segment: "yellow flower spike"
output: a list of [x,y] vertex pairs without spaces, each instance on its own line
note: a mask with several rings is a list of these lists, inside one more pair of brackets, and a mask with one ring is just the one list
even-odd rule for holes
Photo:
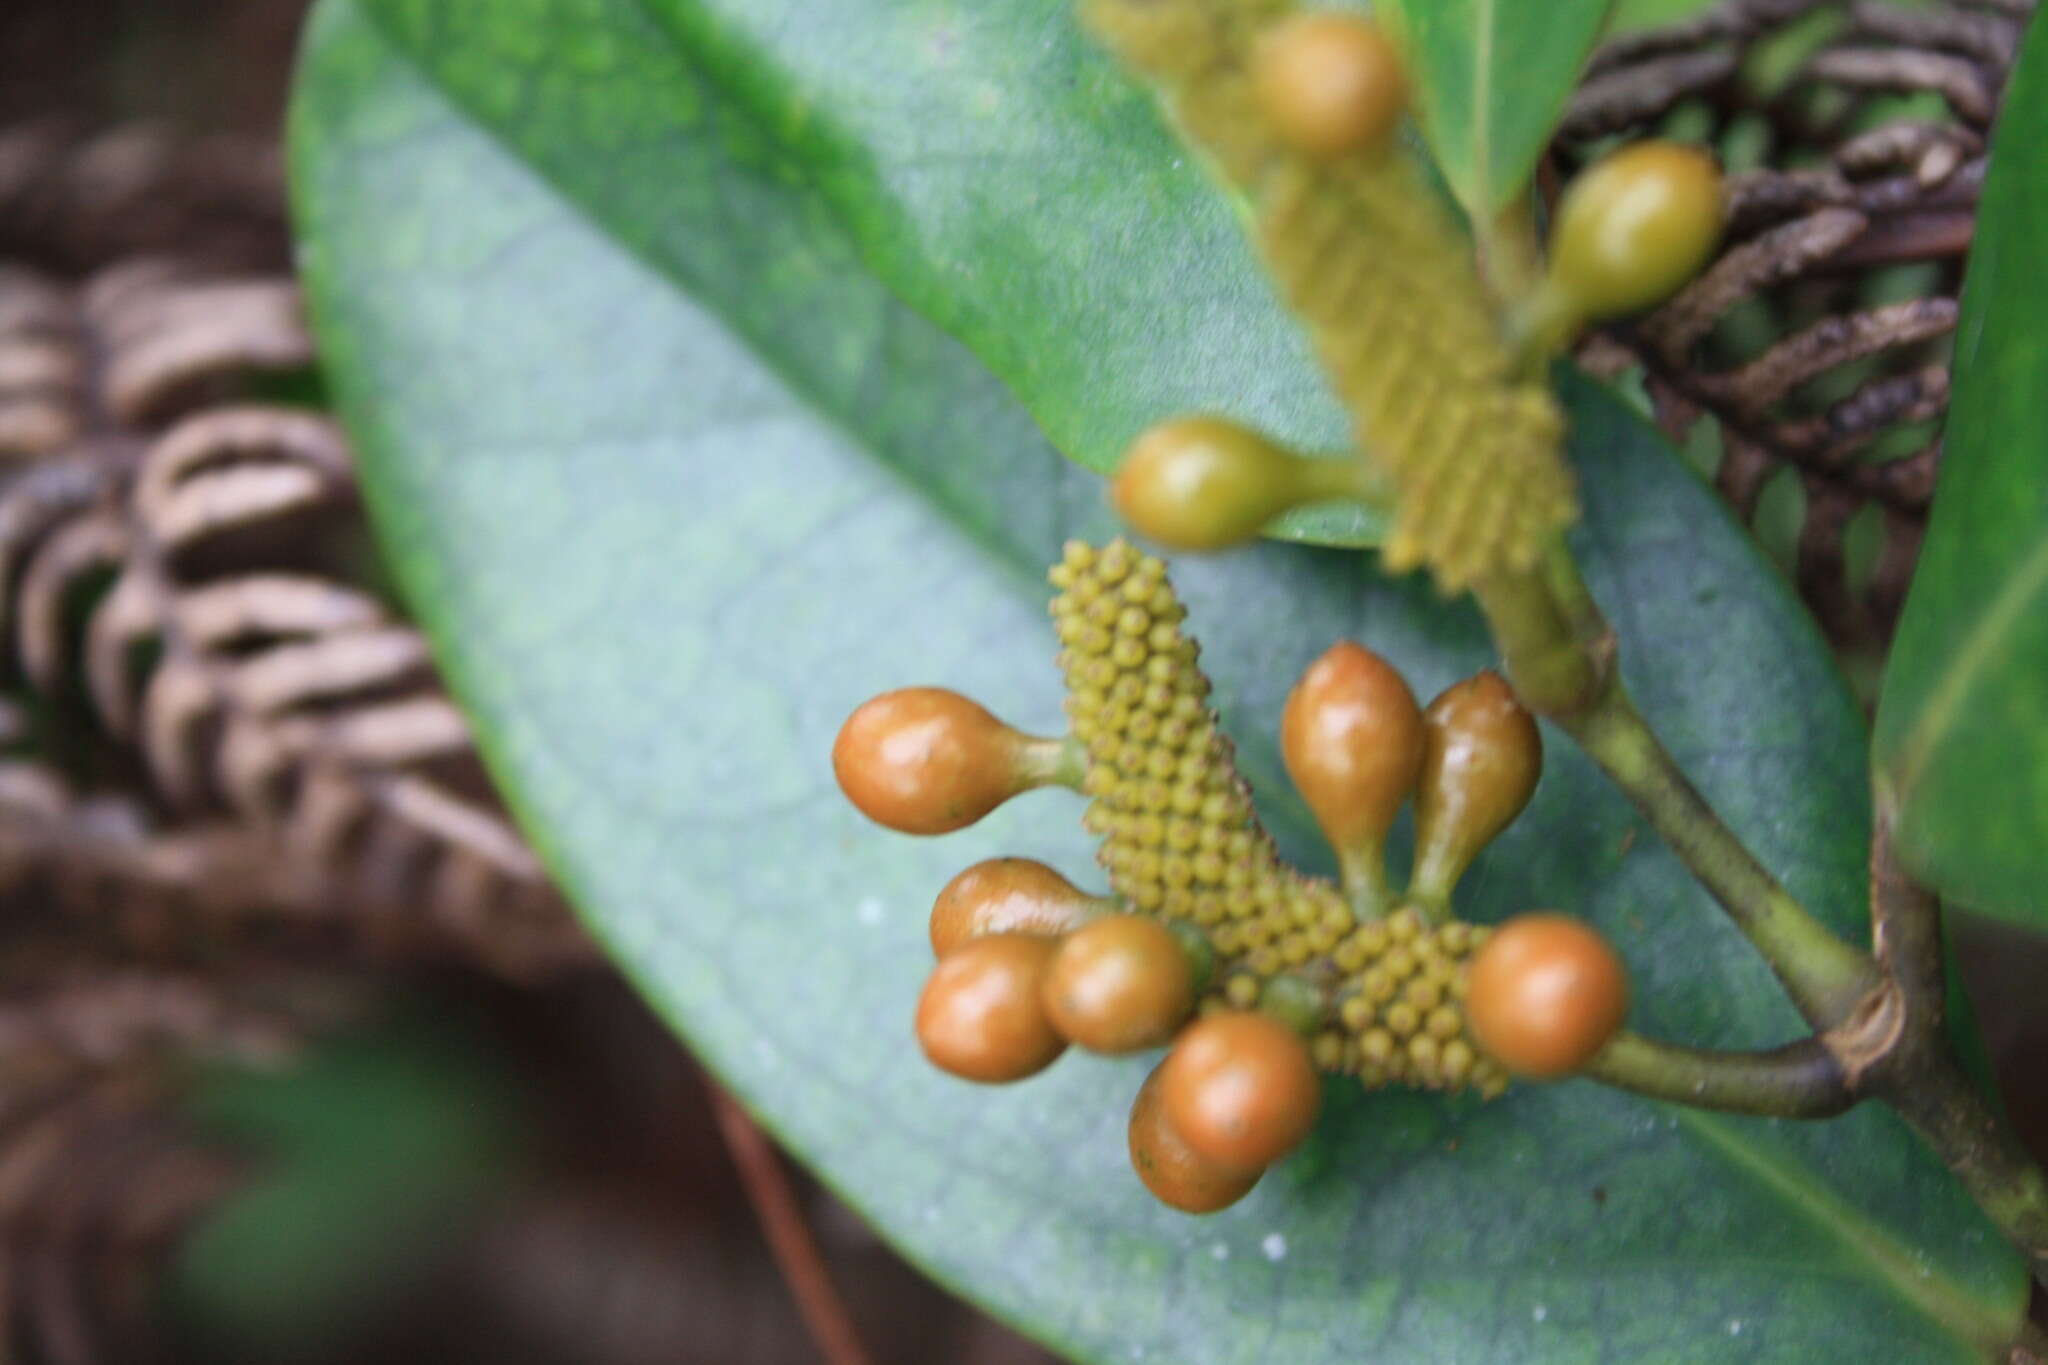
[[1129,64],[1160,86],[1183,130],[1252,201],[1258,242],[1284,297],[1306,325],[1319,357],[1357,425],[1357,441],[1393,485],[1396,505],[1384,560],[1395,571],[1427,566],[1445,591],[1457,591],[1493,573],[1527,571],[1577,512],[1571,473],[1560,454],[1563,419],[1544,385],[1520,373],[1462,235],[1406,153],[1331,159],[1298,150],[1269,119],[1256,76],[1258,46],[1295,8],[1269,0],[1086,0],[1089,21]]

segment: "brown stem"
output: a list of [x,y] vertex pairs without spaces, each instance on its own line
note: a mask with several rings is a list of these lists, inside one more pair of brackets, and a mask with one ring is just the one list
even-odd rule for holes
[[2036,1283],[2048,1287],[2048,1179],[1935,1038],[1901,1050],[1893,1064],[1874,1077],[1868,1091],[1892,1105],[1944,1162],[1983,1210],[2025,1256]]
[[827,1365],[873,1365],[832,1280],[799,1205],[787,1171],[768,1137],[730,1094],[714,1084],[709,1086],[713,1109],[721,1133],[774,1256],[808,1330]]
[[2006,1124],[1955,1063],[1944,1028],[1946,996],[1938,900],[1931,891],[1914,883],[1893,855],[1894,810],[1880,792],[1872,851],[1872,908],[1874,947],[1888,981],[1863,1020],[1827,1039],[1860,1091],[1890,1103],[1964,1184],[1978,1204],[2027,1258],[2036,1282],[2048,1287],[2048,1180]]

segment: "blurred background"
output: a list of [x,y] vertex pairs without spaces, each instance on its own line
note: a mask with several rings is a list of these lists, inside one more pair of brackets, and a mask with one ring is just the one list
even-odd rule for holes
[[522,1362],[1035,1362],[1050,1359],[928,1283],[781,1156],[602,963],[505,819],[424,654],[377,569],[340,434],[326,419],[289,265],[278,138],[303,0],[8,0],[0,6],[0,779],[0,1358],[30,1362],[442,1360]]
[[[601,961],[500,809],[423,647],[377,567],[342,434],[328,419],[290,268],[278,141],[301,0],[7,0],[0,7],[0,1357],[31,1362],[479,1359],[520,1362],[964,1362],[1017,1365],[1051,1359],[945,1294],[886,1250],[847,1209],[785,1162]],[[2048,953],[1965,925],[1958,934],[2009,1105],[2040,1149],[2048,1127],[2038,989]],[[1811,600],[1811,538],[1829,483],[1807,479],[1780,557]]]

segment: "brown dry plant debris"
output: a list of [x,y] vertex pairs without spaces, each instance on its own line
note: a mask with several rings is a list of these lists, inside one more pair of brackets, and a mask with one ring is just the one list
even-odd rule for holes
[[0,966],[0,1179],[0,1352],[5,1358],[73,1365],[159,1359],[156,1286],[162,1256],[192,1222],[245,1177],[245,1158],[201,1134],[182,1118],[174,1102],[195,1060],[273,1066],[288,1057],[306,1036],[360,1014],[371,1003],[361,984],[273,969],[201,975],[134,968],[110,970],[100,961],[27,962],[12,941]]
[[135,123],[97,129],[70,117],[51,116],[0,128],[0,258],[28,260],[70,273],[87,272],[135,254],[173,251],[219,269],[276,272],[289,263],[288,235],[283,212],[282,160],[271,140],[230,133],[196,136],[163,124]]
[[[1948,346],[1985,163],[1988,134],[2029,4],[1827,5],[1817,0],[1727,0],[1693,19],[1616,40],[1597,54],[1568,112],[1546,183],[1550,188],[1615,135],[1706,135],[1731,158],[1727,237],[1719,260],[1678,297],[1652,315],[1589,340],[1581,359],[1612,375],[1639,367],[1660,426],[1683,443],[1710,417],[1717,485],[1743,521],[1756,526],[1767,489],[1778,478],[1795,480],[1804,506],[1790,554],[1797,585],[1834,643],[1848,651],[1880,652],[1890,638],[1913,569],[1939,462],[1939,425],[1949,398]],[[1876,547],[1860,567],[1850,549],[1853,527],[1863,517],[1876,519]],[[1790,74],[1764,75],[1772,57],[1806,40]]]
[[[381,958],[453,955],[519,978],[589,963],[593,952],[491,793],[463,718],[439,687],[423,639],[358,580],[368,564],[347,441],[328,417],[310,410],[249,400],[264,376],[302,371],[313,359],[295,287],[287,280],[234,278],[148,258],[107,268],[72,290],[18,268],[0,276],[0,378],[12,353],[53,357],[12,390],[0,383],[0,436],[22,464],[0,494],[0,645],[26,693],[89,725],[136,760],[146,794],[123,821],[76,799],[53,773],[12,822],[4,847],[17,879],[32,870],[63,904],[119,907],[124,884],[137,898],[117,913],[148,942],[179,942],[175,907],[186,906],[213,935],[252,919],[268,937],[300,931],[324,946],[343,941]],[[69,352],[89,355],[84,367],[58,363]]]

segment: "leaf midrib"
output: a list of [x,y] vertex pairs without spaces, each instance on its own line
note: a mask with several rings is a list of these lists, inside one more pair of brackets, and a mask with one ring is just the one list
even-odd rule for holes
[[1729,1164],[1775,1195],[1844,1248],[1852,1260],[1867,1265],[1878,1283],[1888,1286],[1934,1323],[1974,1350],[1993,1352],[2009,1342],[2014,1326],[1945,1274],[1918,1265],[1887,1229],[1821,1186],[1801,1179],[1760,1145],[1744,1141],[1726,1117],[1682,1106],[1659,1106],[1671,1109],[1683,1126]]
[[1491,179],[1491,121],[1488,115],[1490,105],[1495,11],[1495,0],[1480,0],[1477,11],[1478,35],[1474,52],[1473,107],[1470,113],[1473,130],[1473,190],[1474,202],[1467,207],[1476,223],[1489,221],[1495,195]]
[[1952,666],[1945,671],[1887,766],[1891,796],[1901,803],[1910,796],[1946,734],[1958,723],[1979,680],[1986,675],[2003,639],[2038,599],[2048,599],[2048,537],[2042,537],[2022,559],[2015,572],[2009,575],[1953,656]]

